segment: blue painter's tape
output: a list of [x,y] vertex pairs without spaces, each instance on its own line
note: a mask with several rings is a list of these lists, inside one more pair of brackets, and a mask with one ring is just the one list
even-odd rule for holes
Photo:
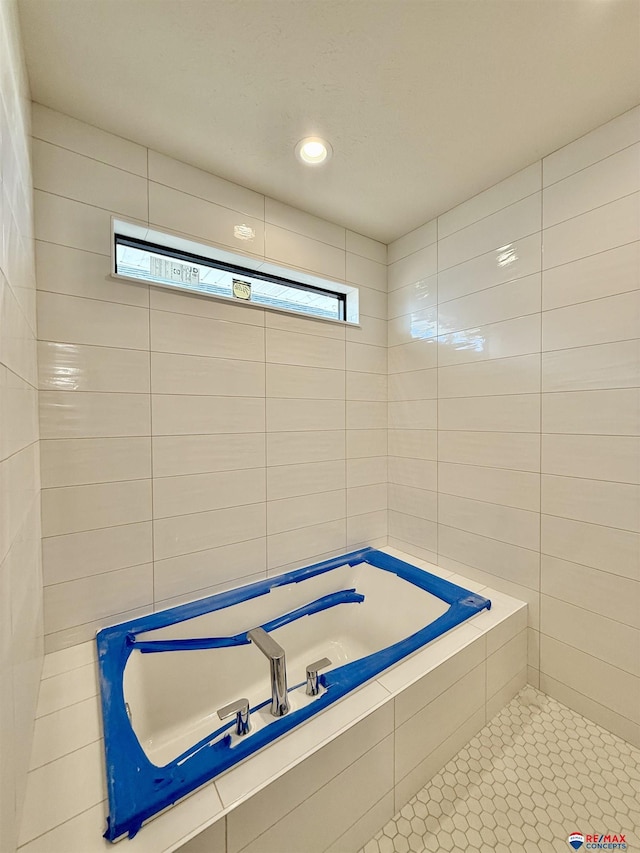
[[[485,608],[490,609],[491,601],[457,585],[373,549],[367,548],[273,578],[101,630],[97,637],[110,815],[105,836],[112,842],[126,833],[132,838],[146,820],[328,706],[382,671]],[[231,637],[157,641],[137,639],[138,635],[169,626],[267,594],[274,588],[303,581],[342,566],[365,563],[391,573],[437,597],[450,606],[444,614],[412,635],[382,650],[336,668],[321,676],[319,681],[327,689],[310,704],[273,721],[267,726],[233,742],[228,733],[229,725],[219,728],[163,767],[152,764],[145,754],[133,730],[126,712],[123,684],[125,666],[134,649],[159,652],[209,648],[213,649],[246,643],[246,633]],[[328,595],[264,624],[265,631],[274,630],[295,620],[343,603],[361,602],[364,597],[352,589]]]
[[[156,653],[170,651],[187,651],[222,648],[250,644],[246,631],[232,636],[215,638],[197,638],[151,641],[136,641],[136,632],[130,631],[127,635],[127,643],[142,653]],[[343,603],[360,603],[364,601],[365,596],[357,593],[354,589],[329,594],[284,615],[268,622],[261,626],[267,632],[275,630],[305,616],[314,614]]]

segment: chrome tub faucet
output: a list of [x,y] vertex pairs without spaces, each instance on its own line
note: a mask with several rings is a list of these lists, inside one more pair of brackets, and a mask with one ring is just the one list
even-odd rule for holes
[[261,627],[257,627],[247,632],[247,638],[255,644],[268,659],[270,664],[270,675],[272,699],[270,711],[273,716],[278,717],[286,715],[290,709],[287,691],[286,657],[284,649]]

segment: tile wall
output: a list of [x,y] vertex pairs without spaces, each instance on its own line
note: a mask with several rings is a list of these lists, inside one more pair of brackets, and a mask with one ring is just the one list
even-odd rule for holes
[[536,686],[638,746],[640,738],[640,110],[639,106],[389,245],[389,543],[529,602],[529,679]]
[[[250,580],[366,543],[387,543],[387,399],[386,246],[40,106],[33,105],[33,143],[38,289],[40,419],[42,439],[43,558],[46,647],[51,651],[89,639],[100,625]],[[361,287],[361,328],[352,328],[110,279],[110,218],[112,213]],[[234,238],[234,224],[248,224],[256,233],[251,243]]]
[[32,190],[29,146],[30,105],[28,85],[21,52],[17,10],[14,2],[1,2],[0,11],[0,439],[0,850],[14,850],[24,795],[42,661],[42,580],[40,550],[40,528],[35,283],[32,216]]

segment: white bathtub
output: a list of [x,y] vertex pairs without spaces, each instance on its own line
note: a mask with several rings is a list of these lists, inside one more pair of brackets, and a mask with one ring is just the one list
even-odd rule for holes
[[[101,631],[98,640],[110,814],[107,838],[114,841],[125,832],[134,835],[146,819],[306,720],[422,646],[491,605],[489,600],[457,585],[375,550],[365,550]],[[290,710],[286,716],[275,717],[270,714],[271,686],[268,660],[247,637],[247,631],[261,625],[286,652]],[[252,731],[242,736],[236,734],[232,723],[221,723],[216,711],[241,697],[249,701]],[[325,656],[332,662],[322,673],[318,696],[306,696],[306,666]]]

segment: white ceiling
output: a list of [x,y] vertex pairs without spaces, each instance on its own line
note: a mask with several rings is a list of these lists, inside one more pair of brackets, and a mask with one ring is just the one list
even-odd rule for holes
[[[19,0],[26,56],[34,100],[383,241],[388,242],[640,102],[640,0]],[[293,159],[295,142],[307,135],[322,135],[332,143],[335,155],[326,166],[310,170]]]

